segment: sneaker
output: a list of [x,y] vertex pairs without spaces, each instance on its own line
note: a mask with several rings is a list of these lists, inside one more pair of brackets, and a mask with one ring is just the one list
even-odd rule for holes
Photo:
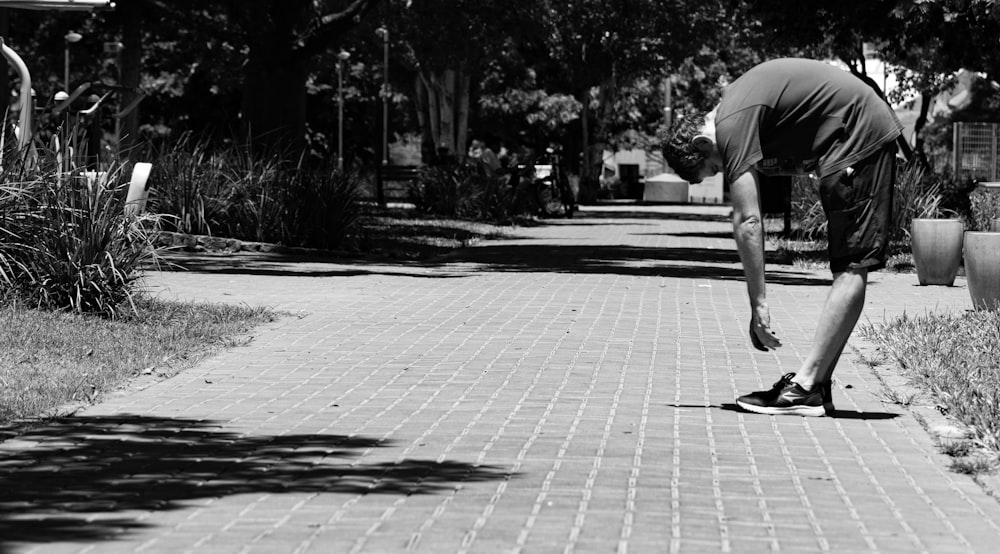
[[742,396],[737,399],[737,405],[745,410],[756,413],[776,415],[824,416],[826,412],[824,406],[826,385],[815,387],[811,391],[807,391],[792,381],[795,373],[787,373],[775,384],[771,390],[761,391]]

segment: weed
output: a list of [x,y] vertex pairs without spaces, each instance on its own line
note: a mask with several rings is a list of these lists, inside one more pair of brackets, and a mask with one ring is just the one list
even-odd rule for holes
[[978,456],[967,458],[961,458],[953,460],[949,467],[949,469],[957,473],[968,475],[976,475],[984,473],[991,473],[994,469],[994,464],[986,458]]
[[985,446],[994,451],[1000,450],[1000,413],[995,409],[1000,403],[1000,375],[995,369],[1000,366],[1000,313],[988,311],[969,311],[962,313],[931,313],[921,316],[904,315],[886,323],[874,325],[868,324],[859,327],[860,333],[903,369],[914,382],[934,395],[938,401],[948,407],[948,412],[966,426],[975,430],[978,440]]
[[944,440],[939,442],[939,448],[942,453],[948,456],[958,458],[968,456],[972,451],[974,446],[971,441],[961,440]]
[[902,393],[893,388],[885,387],[878,393],[876,395],[881,401],[905,407],[912,405],[920,396],[920,392],[910,392]]

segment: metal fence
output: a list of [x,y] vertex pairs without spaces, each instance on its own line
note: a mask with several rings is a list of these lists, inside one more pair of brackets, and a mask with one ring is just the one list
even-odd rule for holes
[[1000,164],[998,164],[998,147],[1000,147],[1000,124],[996,123],[968,122],[955,122],[953,126],[954,155],[953,164],[957,178],[969,178],[980,181],[995,181],[1000,180]]

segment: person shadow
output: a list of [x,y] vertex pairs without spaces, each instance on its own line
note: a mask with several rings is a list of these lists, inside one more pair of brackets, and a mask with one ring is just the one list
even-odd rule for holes
[[[893,412],[872,412],[844,410],[835,409],[832,413],[828,413],[825,417],[840,419],[875,420],[884,420],[893,419],[901,415]],[[727,411],[732,411],[750,414],[751,412],[744,410],[734,403],[723,403],[716,407],[722,410]]]

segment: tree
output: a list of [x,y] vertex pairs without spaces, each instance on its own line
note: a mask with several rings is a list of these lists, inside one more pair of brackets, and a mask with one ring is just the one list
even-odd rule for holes
[[300,152],[305,144],[307,84],[316,56],[335,45],[372,10],[378,0],[257,0],[250,2],[235,0],[215,0],[190,4],[190,0],[168,3],[164,0],[126,0],[146,3],[157,8],[167,17],[196,22],[203,29],[218,29],[220,21],[217,10],[226,10],[225,22],[232,25],[246,51],[246,59],[243,65],[242,110],[246,135],[256,143],[268,147],[288,147],[293,152]]
[[431,161],[439,153],[464,157],[473,91],[489,60],[498,58],[504,48],[511,45],[510,37],[520,26],[520,22],[530,10],[531,2],[506,0],[415,0],[405,4],[401,2],[389,3],[395,18],[393,27],[398,34],[397,50],[403,51],[401,59],[410,72],[413,85],[413,99],[421,132],[424,161]]
[[721,3],[643,0],[578,2],[571,0],[546,0],[540,3],[541,48],[535,49],[546,53],[547,59],[540,64],[539,74],[546,74],[554,90],[567,92],[577,99],[581,107],[580,124],[582,159],[581,175],[587,179],[594,179],[600,162],[599,154],[605,141],[621,87],[642,78],[663,79],[716,34],[713,27],[725,21]]
[[936,95],[952,85],[955,72],[963,68],[996,76],[1000,70],[1000,55],[993,46],[1000,31],[1000,7],[992,0],[843,0],[818,6],[808,3],[790,3],[779,0],[759,0],[748,3],[751,13],[771,38],[777,50],[804,52],[815,57],[834,57],[844,62],[850,71],[884,95],[878,83],[865,73],[864,43],[874,44],[884,61],[897,67],[896,77],[899,84],[892,99],[897,101],[915,92],[921,97],[921,107],[914,131],[915,152],[922,158],[922,130],[926,122],[930,105]]

